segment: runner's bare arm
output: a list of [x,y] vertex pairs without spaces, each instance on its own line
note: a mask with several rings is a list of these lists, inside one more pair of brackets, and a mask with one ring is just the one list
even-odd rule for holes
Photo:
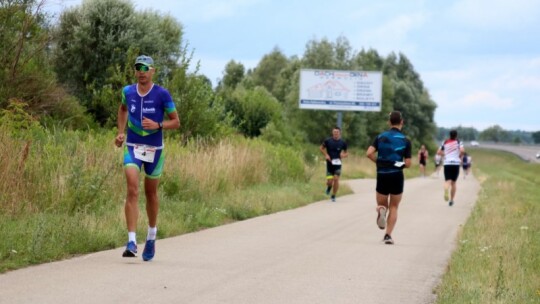
[[377,158],[375,154],[376,152],[376,148],[372,146],[370,146],[366,152],[366,156],[375,163],[376,163],[376,158]]
[[115,139],[115,144],[117,147],[121,147],[125,139],[125,129],[128,115],[127,108],[123,103],[119,107],[118,111],[117,126],[118,130],[117,135]]

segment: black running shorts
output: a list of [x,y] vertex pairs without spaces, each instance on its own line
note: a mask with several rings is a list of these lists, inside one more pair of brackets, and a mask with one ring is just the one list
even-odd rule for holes
[[331,162],[327,161],[327,171],[326,175],[327,177],[340,176],[342,167],[341,165],[333,165]]
[[444,167],[444,171],[445,181],[451,180],[455,182],[458,179],[459,175],[460,166],[458,165],[445,165]]
[[403,193],[404,185],[404,176],[402,171],[397,172],[389,173],[377,173],[377,181],[376,190],[379,194],[386,195],[392,194],[393,195],[398,195]]

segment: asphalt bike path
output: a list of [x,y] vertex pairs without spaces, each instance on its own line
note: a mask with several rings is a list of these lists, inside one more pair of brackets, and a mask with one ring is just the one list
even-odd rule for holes
[[440,177],[406,179],[404,196],[400,206],[398,220],[393,236],[396,245],[386,245],[381,241],[385,232],[376,226],[375,197],[375,179],[343,181],[353,189],[354,194],[338,197],[336,202],[325,200],[307,206],[167,239],[161,239],[156,242],[156,255],[153,261],[143,263],[141,255],[144,244],[138,244],[139,252],[138,258],[121,258],[124,247],[82,256],[67,260],[34,266],[0,275],[0,303],[78,303],[275,303],[432,303],[435,298],[433,291],[440,281],[456,243],[459,232],[475,202],[480,189],[478,181],[471,175],[464,179],[461,172],[454,206],[449,207],[443,198],[442,170]]

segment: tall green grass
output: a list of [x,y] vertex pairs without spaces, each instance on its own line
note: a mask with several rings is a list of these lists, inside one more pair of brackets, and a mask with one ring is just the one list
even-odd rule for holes
[[[123,207],[126,188],[122,161],[123,151],[113,145],[114,131],[78,131],[48,130],[37,128],[23,134],[4,129],[0,133],[0,168],[2,172],[0,183],[0,272],[95,251],[119,247],[127,240]],[[263,141],[233,137],[217,143],[193,142],[183,145],[171,138],[166,140],[166,162],[159,189],[160,206],[158,237],[163,238],[304,205],[323,198],[324,165],[313,160],[312,147],[305,150],[273,145]],[[138,236],[146,235],[145,196],[140,194],[141,215],[138,222]],[[348,192],[345,187],[341,193]],[[141,194],[143,189],[141,176]]]
[[482,188],[478,201],[460,235],[457,249],[453,254],[446,273],[441,284],[436,290],[439,304],[454,303],[540,303],[540,165],[523,162],[516,156],[503,152],[495,152],[478,149],[471,151],[474,173],[481,182]]

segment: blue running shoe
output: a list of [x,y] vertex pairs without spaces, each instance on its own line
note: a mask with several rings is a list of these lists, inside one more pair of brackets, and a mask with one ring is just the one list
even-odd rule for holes
[[126,250],[124,251],[122,256],[125,257],[136,257],[137,251],[137,246],[134,241],[129,241],[126,246]]
[[332,194],[331,199],[332,202],[336,202],[336,198],[334,194],[333,196]]
[[142,257],[144,261],[149,261],[152,259],[153,259],[155,252],[155,240],[147,240],[143,251]]

